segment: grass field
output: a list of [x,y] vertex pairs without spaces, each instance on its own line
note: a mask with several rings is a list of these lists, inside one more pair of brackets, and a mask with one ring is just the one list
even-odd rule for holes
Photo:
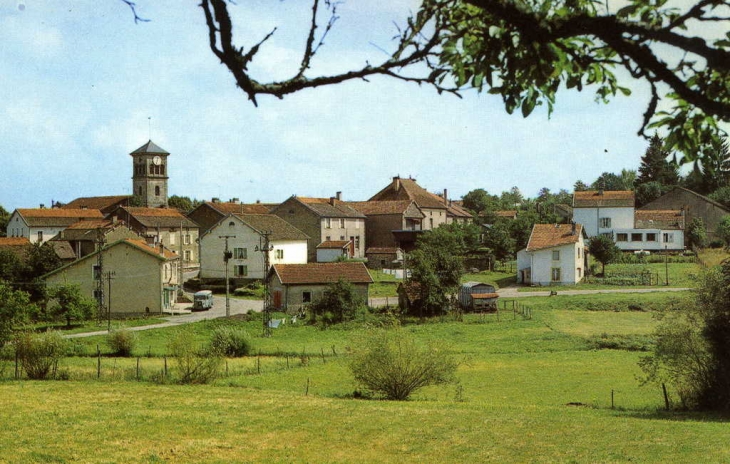
[[[686,295],[636,294],[519,298],[533,309],[533,319],[512,318],[510,312],[484,319],[468,314],[462,322],[450,320],[403,326],[420,339],[439,339],[459,358],[458,384],[424,388],[406,402],[352,399],[355,384],[347,367],[347,348],[355,342],[356,330],[288,326],[274,332],[272,338],[260,338],[260,320],[207,321],[190,326],[140,332],[139,355],[153,354],[139,359],[141,381],[137,381],[137,359],[102,357],[101,378],[97,379],[97,357],[72,357],[63,362],[72,380],[43,382],[6,380],[0,382],[0,462],[489,462],[730,462],[730,430],[726,419],[708,415],[661,411],[663,400],[657,386],[639,386],[637,360],[646,353],[638,343],[627,343],[627,349],[601,349],[597,341],[650,339],[655,323],[654,310],[681,304]],[[164,370],[165,343],[179,330],[186,330],[192,343],[204,343],[214,326],[225,323],[245,327],[254,337],[257,356],[227,360],[225,373],[212,385],[191,387],[156,383],[149,380]],[[82,341],[90,347],[104,344],[102,337]],[[12,377],[12,363],[4,362],[4,378]],[[174,373],[174,363],[168,359],[168,368]]]

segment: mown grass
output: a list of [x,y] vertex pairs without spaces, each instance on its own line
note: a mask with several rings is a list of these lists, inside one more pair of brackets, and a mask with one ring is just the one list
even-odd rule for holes
[[[362,328],[350,330],[286,326],[267,338],[260,338],[260,320],[205,321],[186,328],[169,328],[138,333],[150,346],[161,347],[179,330],[187,330],[192,343],[204,343],[216,324],[232,324],[248,329],[261,356],[227,360],[227,371],[212,385],[191,387],[153,383],[150,379],[165,369],[163,357],[140,358],[142,382],[136,382],[136,359],[102,358],[102,378],[96,379],[97,358],[76,356],[64,362],[72,381],[0,381],[0,462],[552,462],[727,462],[730,458],[730,429],[724,419],[709,415],[660,411],[663,401],[659,388],[639,385],[637,361],[644,353],[623,349],[598,349],[593,338],[649,337],[654,327],[653,310],[681,303],[682,295],[624,295],[566,296],[518,299],[533,308],[533,319],[487,316],[466,315],[461,322],[447,319],[403,326],[420,339],[440,340],[461,361],[457,385],[429,387],[418,392],[408,403],[351,399],[356,386],[347,368],[348,351]],[[168,369],[174,378],[174,363],[168,359]],[[5,361],[6,379],[13,369]]]
[[714,249],[710,248],[706,248],[699,252],[698,257],[708,266],[716,266],[721,264],[725,259],[730,258],[730,254],[727,249],[721,248]]

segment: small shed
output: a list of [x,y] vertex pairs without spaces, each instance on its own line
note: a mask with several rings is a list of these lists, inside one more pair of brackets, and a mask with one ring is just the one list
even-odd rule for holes
[[497,309],[497,303],[498,295],[493,285],[479,282],[467,282],[461,285],[459,293],[459,302],[462,309],[476,311],[493,311]]

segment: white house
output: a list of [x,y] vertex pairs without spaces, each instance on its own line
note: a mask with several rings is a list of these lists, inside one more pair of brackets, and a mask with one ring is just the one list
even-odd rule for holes
[[27,237],[31,243],[44,243],[52,238],[72,224],[82,220],[95,220],[102,219],[103,215],[99,210],[90,209],[29,208],[31,209],[16,209],[10,217],[7,227],[7,237]]
[[307,244],[308,236],[287,222],[275,215],[269,214],[229,214],[211,227],[200,239],[201,266],[200,275],[201,279],[225,279],[225,263],[223,257],[227,246],[231,255],[228,262],[230,278],[242,281],[254,279],[263,279],[265,275],[264,263],[265,243],[265,235],[268,234],[269,246],[269,264],[302,264],[307,262]]
[[561,284],[575,284],[581,281],[585,274],[586,261],[584,240],[585,236],[585,231],[581,224],[571,223],[573,224],[535,224],[533,228],[526,248],[517,253],[517,279],[519,283],[540,285]]
[[683,210],[635,210],[635,200],[633,191],[597,191],[574,192],[573,200],[573,221],[584,225],[587,237],[605,235],[611,238],[622,251],[637,251],[641,250],[652,251],[666,250],[673,251],[684,250],[685,215]]
[[635,199],[633,191],[599,191],[575,191],[573,198],[573,221],[583,226],[588,237],[594,236],[605,233],[611,233],[615,229],[634,229],[634,217]]

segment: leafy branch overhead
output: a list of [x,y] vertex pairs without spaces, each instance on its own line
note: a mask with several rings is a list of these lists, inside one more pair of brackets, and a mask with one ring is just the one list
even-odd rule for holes
[[[331,0],[313,0],[309,29],[298,68],[292,77],[280,81],[262,82],[252,76],[249,66],[268,40],[277,32],[275,28],[250,48],[235,47],[232,21],[226,0],[202,0],[211,50],[232,73],[238,85],[256,105],[258,95],[273,95],[280,98],[300,90],[382,75],[405,81],[433,86],[438,91],[456,95],[469,88],[500,95],[509,114],[518,109],[526,118],[537,106],[544,105],[552,113],[558,89],[563,87],[580,91],[587,87],[594,89],[597,101],[606,102],[618,94],[629,95],[628,81],[644,82],[651,89],[639,133],[645,136],[647,129],[664,128],[669,149],[679,149],[689,162],[701,155],[699,147],[718,140],[722,132],[719,122],[730,122],[730,32],[721,26],[730,23],[730,0],[699,0],[687,8],[669,7],[666,0],[631,0],[618,11],[611,10],[608,2],[601,0],[424,0],[420,8],[397,33],[392,53],[380,63],[365,62],[363,67],[332,75],[310,76],[312,62],[338,18],[337,3]],[[725,35],[711,40],[697,33],[719,27]]]

